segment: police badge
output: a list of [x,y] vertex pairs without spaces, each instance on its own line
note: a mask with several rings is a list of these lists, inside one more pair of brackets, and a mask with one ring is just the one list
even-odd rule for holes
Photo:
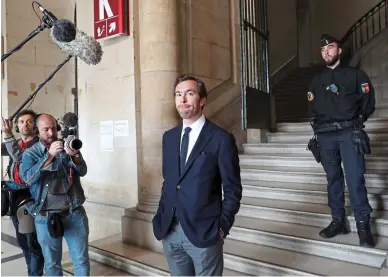
[[363,93],[369,93],[370,92],[370,88],[368,83],[365,83],[361,84],[361,89]]
[[307,94],[307,97],[308,101],[312,101],[314,98],[314,94],[313,93],[309,91]]

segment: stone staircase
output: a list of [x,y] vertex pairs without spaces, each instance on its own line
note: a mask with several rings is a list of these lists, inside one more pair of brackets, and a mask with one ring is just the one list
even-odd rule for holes
[[276,116],[276,121],[279,123],[308,121],[309,117],[308,104],[307,98],[308,86],[313,78],[325,68],[319,64],[306,67],[297,68],[289,74],[278,84],[273,87],[272,92],[274,96],[276,109],[275,108]]
[[[388,143],[385,139],[388,135],[388,119],[373,119],[367,122],[366,127],[372,141],[372,155],[367,156],[367,165],[366,184],[370,201],[374,211],[372,215],[372,230],[376,237],[377,245],[373,249],[360,247],[355,225],[355,221],[350,209],[348,195],[346,195],[346,208],[348,212],[348,218],[352,232],[346,235],[340,235],[331,239],[323,239],[318,234],[321,229],[329,224],[331,220],[330,210],[327,205],[326,179],[322,166],[315,161],[310,152],[306,150],[306,144],[312,135],[311,128],[308,123],[282,123],[277,125],[279,132],[267,134],[269,143],[243,145],[243,152],[240,156],[241,173],[243,185],[243,193],[242,204],[234,225],[224,244],[225,271],[223,275],[262,275],[283,276],[288,275],[303,276],[307,275],[358,276],[387,276],[388,233]],[[90,243],[91,258],[101,263],[105,263],[134,275],[168,275],[168,266],[161,251],[160,242],[154,241],[149,248],[136,246],[123,242],[122,236],[116,236]],[[136,243],[140,245],[153,238],[151,221],[154,214],[140,212],[133,208],[125,211],[127,217],[135,218],[145,226]],[[127,224],[123,229],[130,228],[136,228]]]

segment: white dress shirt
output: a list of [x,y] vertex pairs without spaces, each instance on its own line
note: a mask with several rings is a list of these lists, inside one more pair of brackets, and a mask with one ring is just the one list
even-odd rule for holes
[[189,133],[189,139],[188,150],[186,158],[186,163],[194,146],[205,123],[205,118],[203,114],[202,113],[201,117],[190,126],[183,124],[183,127],[181,133],[181,142],[182,144],[182,139],[185,132],[185,128],[188,127],[192,128],[191,129],[191,131]]

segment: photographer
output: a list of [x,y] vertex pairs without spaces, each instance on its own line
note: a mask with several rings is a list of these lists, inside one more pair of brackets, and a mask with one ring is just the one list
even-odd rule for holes
[[57,133],[59,128],[57,121],[49,114],[40,114],[36,120],[36,126],[39,133],[39,142],[23,153],[21,174],[23,178],[31,187],[30,191],[34,200],[26,204],[28,210],[34,217],[38,239],[42,247],[45,263],[45,273],[49,276],[63,275],[61,263],[62,253],[62,238],[65,237],[74,267],[74,276],[87,276],[91,273],[88,252],[88,237],[89,233],[88,218],[82,205],[86,199],[79,179],[87,174],[87,167],[79,150],[69,149],[68,144],[58,139]]
[[[16,139],[12,130],[12,120],[2,118],[2,122],[1,129],[4,136],[4,143],[2,143],[2,156],[10,156],[10,162],[7,171],[10,181],[1,182],[7,185],[6,189],[11,189],[15,190],[15,197],[19,191],[16,190],[29,190],[20,177],[20,167],[23,151],[31,146],[39,140],[34,133],[33,128],[36,115],[32,110],[23,110],[15,117],[16,132],[21,133],[21,139]],[[26,261],[28,273],[29,276],[43,276],[44,260],[42,251],[37,239],[37,235],[35,231],[31,233],[23,234],[19,232],[19,224],[17,214],[13,211],[10,215],[16,231],[16,239],[23,252]]]

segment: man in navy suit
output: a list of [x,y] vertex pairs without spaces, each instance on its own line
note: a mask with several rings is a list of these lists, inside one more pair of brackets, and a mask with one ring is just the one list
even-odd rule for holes
[[[163,176],[164,180],[158,210],[153,219],[153,228],[155,237],[163,242],[163,247],[169,266],[171,275],[182,275],[186,276],[201,275],[222,275],[223,269],[223,240],[228,235],[240,206],[242,190],[238,152],[235,140],[233,135],[207,120],[202,113],[207,96],[207,91],[203,82],[195,77],[187,75],[181,75],[176,80],[174,93],[177,110],[182,118],[183,123],[163,134]],[[225,194],[222,200],[222,189]]]

